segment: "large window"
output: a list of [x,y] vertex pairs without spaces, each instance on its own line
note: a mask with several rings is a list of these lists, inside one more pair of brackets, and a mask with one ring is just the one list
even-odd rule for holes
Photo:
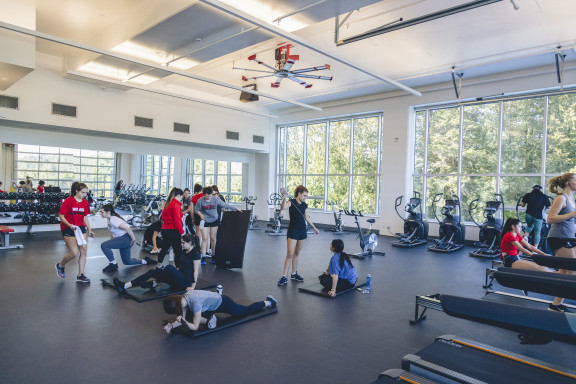
[[277,172],[277,184],[291,192],[300,184],[305,185],[309,191],[308,205],[313,209],[332,210],[327,201],[333,201],[337,208],[349,210],[353,209],[368,214],[377,214],[380,179],[381,138],[381,114],[349,117],[281,126],[279,128],[279,158]]
[[[445,108],[430,108],[416,110],[415,123],[414,171],[413,175],[414,189],[426,197],[427,217],[433,217],[431,210],[432,200],[437,193],[444,193],[445,197],[456,195],[460,197],[465,218],[469,221],[468,206],[473,199],[480,198],[480,208],[485,201],[494,199],[494,192],[502,195],[507,209],[506,217],[516,216],[514,209],[519,197],[530,191],[534,184],[544,185],[549,178],[570,171],[576,163],[576,152],[573,147],[576,140],[576,97],[573,93],[502,101]],[[474,214],[477,221],[482,221],[482,209],[478,209]]]
[[199,184],[203,186],[208,186],[217,185],[221,195],[225,198],[227,202],[236,203],[241,202],[243,190],[243,164],[238,162],[222,161],[195,159],[189,159],[186,163],[186,182],[188,187],[193,191],[194,184]]
[[174,163],[174,157],[162,156],[142,155],[142,164],[141,185],[145,185],[147,188],[151,188],[150,193],[155,194],[160,194],[167,196],[173,185]]
[[88,185],[94,196],[103,196],[107,198],[112,198],[116,172],[116,157],[114,152],[86,150],[41,146],[19,144],[16,148],[15,175],[18,180],[24,180],[28,177],[32,178],[35,187],[40,179],[45,181],[47,186],[59,186],[63,191],[68,192],[73,181],[80,181]]

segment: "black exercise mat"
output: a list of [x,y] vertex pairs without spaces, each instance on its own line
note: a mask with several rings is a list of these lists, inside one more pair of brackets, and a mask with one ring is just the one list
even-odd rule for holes
[[217,327],[213,329],[206,328],[208,326],[202,325],[198,331],[191,330],[185,326],[181,326],[176,328],[173,328],[172,333],[185,335],[191,338],[195,338],[215,332],[240,324],[264,317],[278,312],[278,307],[269,307],[250,315],[241,317],[235,316],[228,316],[224,314],[217,316]]
[[[312,294],[318,295],[324,297],[331,298],[328,293],[330,290],[326,288],[319,283],[316,283],[311,285],[298,288],[299,291]],[[364,287],[367,283],[361,283],[363,284],[356,285],[348,289],[337,292],[336,296],[352,291],[358,288]]]
[[[184,294],[186,291],[174,291],[168,284],[160,283],[154,288],[133,287],[127,290],[123,296],[127,298],[132,299],[139,302],[143,302],[166,297],[170,295],[179,294]],[[198,279],[195,289],[202,290],[208,289],[216,286],[217,283],[200,279]],[[112,279],[101,279],[103,286],[112,288],[116,291],[114,284]],[[120,281],[126,282],[130,281],[135,277],[119,277]]]

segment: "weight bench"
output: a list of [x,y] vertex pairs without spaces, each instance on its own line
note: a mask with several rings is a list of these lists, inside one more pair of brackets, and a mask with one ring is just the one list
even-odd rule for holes
[[[138,302],[144,302],[162,298],[172,295],[182,294],[186,291],[177,291],[172,289],[170,285],[164,283],[160,283],[154,288],[143,288],[138,286],[129,288],[123,296]],[[196,283],[196,290],[203,290],[214,287],[218,284],[216,283],[200,279],[198,279]],[[113,283],[113,279],[101,279],[102,285],[105,287],[112,288],[116,293],[117,291]],[[120,280],[125,282],[133,280],[129,277],[119,277]]]
[[15,244],[11,245],[10,242],[9,235],[14,232],[14,229],[7,226],[0,226],[0,250],[5,249],[23,248],[23,244]]
[[[328,293],[329,289],[326,288],[319,283],[316,283],[309,286],[302,287],[298,288],[299,291],[316,295],[324,297],[331,298]],[[336,296],[352,291],[358,288],[364,287],[367,283],[362,283],[349,288],[344,290],[338,291],[336,294]]]
[[[201,326],[199,330],[194,331],[184,326],[173,328],[171,333],[184,335],[191,338],[195,338],[215,332],[240,324],[270,315],[278,312],[278,307],[269,307],[247,316],[233,316],[222,314],[217,316],[217,326],[212,329],[207,328],[205,325]],[[168,321],[163,321],[163,325],[167,325]]]

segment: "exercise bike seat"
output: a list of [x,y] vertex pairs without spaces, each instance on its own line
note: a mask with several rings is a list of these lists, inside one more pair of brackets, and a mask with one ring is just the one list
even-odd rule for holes
[[374,224],[375,223],[375,219],[367,219],[366,221],[369,223]]

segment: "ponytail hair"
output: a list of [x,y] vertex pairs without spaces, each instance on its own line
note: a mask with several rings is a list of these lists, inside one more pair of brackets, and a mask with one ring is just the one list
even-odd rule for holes
[[182,296],[178,295],[170,295],[163,300],[163,307],[166,313],[171,314],[176,314],[176,316],[182,316],[183,314],[182,304],[181,302]]
[[189,243],[191,242],[193,244],[193,248],[199,249],[200,247],[200,241],[198,236],[191,234],[186,234],[182,236],[182,241]]
[[508,218],[505,223],[502,230],[501,234],[501,238],[503,238],[505,234],[512,231],[512,227],[522,222],[519,219],[515,218]]
[[573,178],[576,176],[576,174],[574,173],[566,173],[560,176],[554,177],[548,181],[548,183],[549,191],[557,195],[561,195],[563,190],[566,186],[567,182],[568,182]]
[[344,248],[344,242],[340,239],[334,239],[331,244],[332,246],[333,251],[340,254],[339,262],[340,268],[343,268],[345,262],[348,262],[350,268],[354,268],[354,266],[351,261],[350,257],[347,253],[343,252]]
[[71,187],[71,196],[75,196],[77,192],[81,191],[83,189],[88,189],[88,187],[86,184],[76,181],[75,183],[74,181]]
[[113,216],[117,217],[125,221],[115,210],[112,204],[106,204],[101,207],[101,210],[108,212]]

